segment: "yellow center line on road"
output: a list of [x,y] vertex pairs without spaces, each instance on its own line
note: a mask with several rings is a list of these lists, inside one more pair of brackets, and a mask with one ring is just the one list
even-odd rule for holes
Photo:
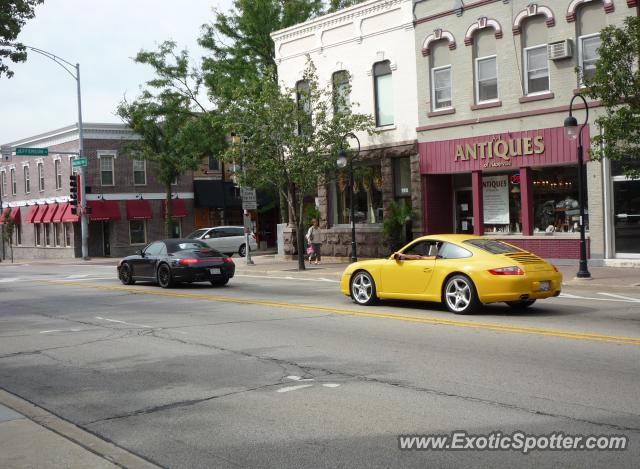
[[505,325],[494,323],[490,323],[415,316],[401,314],[377,312],[367,312],[354,309],[300,304],[248,298],[240,298],[216,295],[191,293],[183,293],[157,289],[120,286],[110,286],[83,282],[63,281],[44,281],[47,283],[89,289],[96,289],[129,293],[215,302],[220,302],[263,306],[334,314],[348,316],[395,320],[434,325],[442,325],[509,333],[557,337],[578,340],[634,345],[640,345],[640,337],[613,336],[593,333],[520,326]]

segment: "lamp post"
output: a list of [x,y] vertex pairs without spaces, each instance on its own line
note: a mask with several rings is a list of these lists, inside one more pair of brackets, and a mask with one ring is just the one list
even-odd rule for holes
[[[565,136],[571,141],[578,139],[577,153],[578,161],[578,181],[579,203],[580,250],[580,254],[579,269],[577,273],[577,278],[591,278],[587,263],[586,245],[584,219],[585,211],[585,194],[584,196],[585,185],[583,155],[582,132],[588,122],[589,112],[588,104],[584,97],[580,94],[576,94],[571,98],[569,109],[569,115],[564,121]],[[584,103],[586,114],[584,123],[578,128],[578,124],[577,120],[572,114],[573,101],[578,97],[581,98]]]
[[354,154],[347,158],[345,149],[341,148],[338,152],[337,157],[337,166],[340,168],[345,168],[348,163],[349,185],[349,201],[350,209],[351,231],[351,262],[356,262],[357,260],[356,238],[354,206],[353,181],[353,159],[359,155],[360,149],[360,141],[354,133],[347,133],[342,137],[342,141],[345,142],[348,136],[356,140],[357,144],[357,149]]
[[[249,210],[244,208],[245,201],[243,196],[243,219],[245,242],[245,261],[247,265],[253,265],[255,264],[251,257],[251,252],[249,240],[251,225],[251,220]],[[240,143],[241,159],[241,165],[243,172],[243,176],[246,176],[246,172],[244,158],[244,146],[247,142],[247,137],[243,137],[241,138],[234,133],[231,134],[232,140],[232,144],[236,145]],[[243,185],[240,190],[244,189]]]
[[[79,63],[74,64],[47,51],[27,45],[22,45],[27,49],[46,57],[59,65],[76,81],[77,95],[78,120],[79,142],[79,150],[78,155],[81,159],[84,155],[83,128],[82,116],[81,95],[80,67]],[[85,180],[85,167],[79,167],[80,177],[80,186],[78,189],[78,195],[80,199],[81,217],[81,230],[82,258],[88,261],[88,217],[86,213]],[[3,43],[4,46],[16,47],[16,45],[11,43]]]

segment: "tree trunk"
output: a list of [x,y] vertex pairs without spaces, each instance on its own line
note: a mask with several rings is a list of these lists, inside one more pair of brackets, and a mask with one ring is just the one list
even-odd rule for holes
[[304,220],[297,214],[298,196],[295,185],[290,184],[288,188],[289,204],[288,208],[293,219],[292,221],[296,231],[297,256],[298,260],[298,270],[305,270],[305,262],[304,229]]
[[286,198],[283,193],[283,191],[278,191],[279,195],[279,199],[280,213],[281,223],[285,223],[288,224],[289,222],[289,217],[288,215],[289,211],[287,202]]
[[169,182],[165,187],[166,191],[165,206],[165,238],[169,239],[171,236],[171,227],[173,215],[172,198],[171,183]]

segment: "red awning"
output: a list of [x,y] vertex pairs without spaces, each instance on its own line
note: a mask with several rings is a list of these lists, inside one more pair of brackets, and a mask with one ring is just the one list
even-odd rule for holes
[[[188,215],[184,201],[184,199],[172,199],[172,218],[178,218],[185,217]],[[163,200],[162,203],[163,208],[162,213],[164,219],[166,215],[166,200]]]
[[99,200],[97,201],[88,201],[87,206],[92,209],[88,219],[91,221],[115,221],[120,220],[120,212],[118,202],[114,200]]
[[152,219],[152,210],[148,200],[139,199],[141,200],[126,200],[127,220]]
[[50,205],[42,205],[44,206],[40,206],[40,209],[34,218],[33,223],[39,224],[44,222],[43,221],[43,220],[50,209]]
[[69,204],[65,203],[60,203],[62,204],[59,204],[58,208],[55,214],[52,218],[52,222],[55,223],[61,223],[62,221],[63,216]]
[[30,207],[25,219],[25,223],[34,223],[34,219],[38,213],[40,208],[40,206],[38,205],[34,205]]
[[13,221],[16,224],[21,224],[20,207],[14,207],[15,208],[12,208],[11,214],[10,216]]
[[[69,222],[73,223],[74,222],[78,222],[79,220],[79,215],[70,213],[72,208],[71,204],[65,204],[63,211],[60,215],[60,221],[64,223]],[[61,209],[59,209],[59,213]]]
[[55,215],[56,215],[60,208],[59,204],[54,204],[56,205],[50,205],[48,210],[44,216],[42,220],[42,223],[52,223]]

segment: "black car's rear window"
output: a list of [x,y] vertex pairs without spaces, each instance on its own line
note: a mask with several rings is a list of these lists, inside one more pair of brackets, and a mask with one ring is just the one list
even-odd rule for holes
[[211,251],[218,252],[213,250],[205,243],[199,240],[189,239],[190,240],[182,239],[180,240],[176,240],[166,241],[167,249],[169,253],[175,253],[181,251]]
[[464,244],[468,244],[483,250],[492,254],[504,254],[508,253],[521,252],[522,250],[497,240],[485,239],[472,239],[464,241]]

